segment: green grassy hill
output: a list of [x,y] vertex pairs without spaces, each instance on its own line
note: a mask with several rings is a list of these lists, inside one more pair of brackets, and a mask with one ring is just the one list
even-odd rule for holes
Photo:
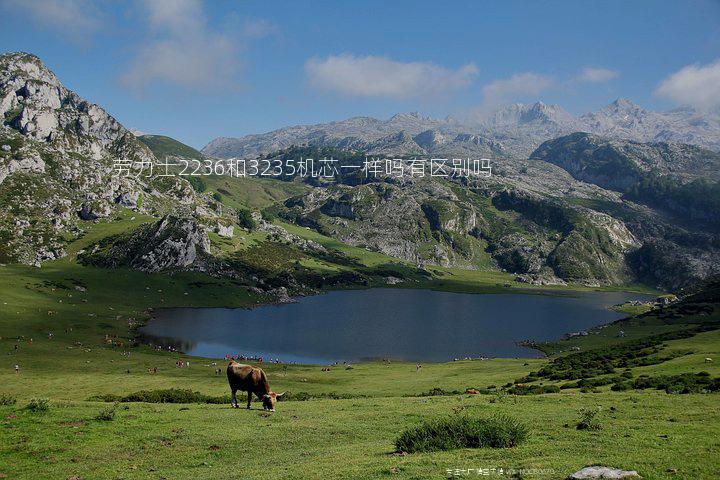
[[148,147],[159,160],[163,160],[168,156],[176,156],[200,160],[206,157],[201,152],[170,137],[159,135],[142,135],[137,138]]

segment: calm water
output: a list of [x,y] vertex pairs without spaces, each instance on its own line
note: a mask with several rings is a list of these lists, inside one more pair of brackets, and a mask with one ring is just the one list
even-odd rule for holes
[[263,306],[252,310],[217,308],[159,310],[142,331],[148,339],[176,345],[188,354],[220,358],[229,353],[280,359],[284,362],[327,364],[336,361],[355,361],[371,358],[389,358],[416,361],[446,361],[456,358],[485,356],[498,357],[537,357],[538,351],[517,346],[514,342],[526,339],[553,340],[565,333],[587,329],[623,317],[606,307],[629,300],[650,298],[642,295],[614,292],[577,293],[572,296],[555,296],[516,294],[497,294],[479,295],[403,289],[372,289],[355,291],[340,291],[301,299],[293,304]]

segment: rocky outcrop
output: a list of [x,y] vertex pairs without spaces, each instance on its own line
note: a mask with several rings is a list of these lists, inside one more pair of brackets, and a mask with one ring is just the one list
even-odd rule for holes
[[82,262],[99,266],[116,268],[124,266],[147,272],[156,272],[172,270],[205,270],[210,251],[210,241],[205,230],[194,218],[171,216],[165,217],[156,223],[143,225],[129,234],[107,239],[97,244],[93,249],[79,257]]
[[695,146],[675,143],[640,143],[632,141],[613,140],[586,133],[576,133],[545,142],[531,154],[531,158],[552,163],[566,170],[576,179],[621,192],[627,192],[649,175],[669,175],[682,180],[690,180],[696,178],[720,179],[720,154],[715,153]]
[[234,226],[232,225],[224,225],[220,223],[218,223],[216,230],[219,236],[223,237],[232,238],[234,235]]
[[630,141],[611,140],[586,133],[577,133],[543,143],[532,155],[534,159],[541,160],[557,165],[569,172],[576,179],[620,192],[626,198],[666,212],[674,216],[695,221],[707,228],[717,230],[720,226],[720,154],[691,145],[672,143],[641,143]]
[[[152,152],[131,133],[101,107],[85,100],[62,85],[58,78],[34,55],[23,53],[0,54],[0,112],[3,122],[0,128],[0,238],[4,238],[4,245],[0,251],[0,261],[39,265],[42,261],[64,255],[64,245],[83,234],[87,222],[113,218],[113,213],[125,208],[159,216],[175,211],[191,210],[200,201],[186,180],[175,177],[159,178],[149,175],[156,160]],[[15,218],[31,219],[31,227],[17,232],[10,221]]]

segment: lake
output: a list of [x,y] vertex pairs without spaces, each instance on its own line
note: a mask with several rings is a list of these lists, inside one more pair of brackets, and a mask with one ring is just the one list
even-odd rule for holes
[[239,354],[296,363],[326,364],[338,361],[356,362],[365,359],[388,358],[415,361],[444,361],[468,357],[539,357],[539,351],[518,346],[515,342],[527,339],[539,341],[557,339],[566,333],[584,330],[622,318],[622,314],[609,310],[608,306],[635,299],[647,300],[650,296],[621,292],[574,292],[570,295],[496,294],[465,294],[413,289],[371,289],[330,292],[326,294],[301,298],[296,303],[263,306],[252,309],[204,308],[159,309],[141,332],[147,341],[176,347],[189,354],[220,359],[227,354]]

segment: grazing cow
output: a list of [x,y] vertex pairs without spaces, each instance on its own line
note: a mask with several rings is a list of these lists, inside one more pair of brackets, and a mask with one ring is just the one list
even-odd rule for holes
[[713,362],[712,358],[708,357],[707,356],[704,360],[705,363],[711,363]]
[[237,390],[246,391],[248,396],[247,408],[250,409],[252,397],[253,393],[262,401],[264,409],[274,411],[277,399],[283,396],[285,392],[278,394],[271,391],[269,385],[266,373],[262,369],[245,364],[241,364],[231,360],[227,368],[227,374],[232,396],[231,405],[235,408],[239,408],[237,401],[236,394]]

